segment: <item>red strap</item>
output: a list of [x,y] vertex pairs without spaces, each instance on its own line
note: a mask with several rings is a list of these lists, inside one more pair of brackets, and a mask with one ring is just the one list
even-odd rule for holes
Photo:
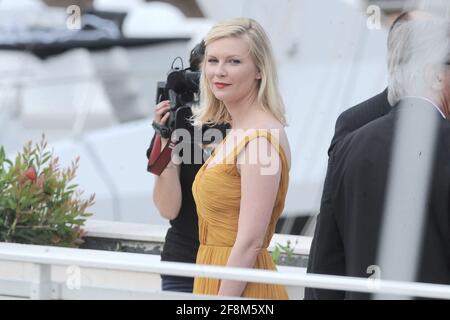
[[152,173],[159,176],[164,170],[168,164],[171,160],[171,155],[174,144],[170,141],[161,152],[161,138],[159,134],[157,134],[149,157],[148,166],[147,170]]

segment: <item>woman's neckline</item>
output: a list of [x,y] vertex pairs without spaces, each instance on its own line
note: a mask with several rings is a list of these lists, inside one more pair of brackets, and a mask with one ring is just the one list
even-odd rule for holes
[[[266,131],[269,135],[271,139],[271,144],[274,145],[273,139],[278,146],[278,153],[282,153],[287,165],[287,156],[285,152],[283,147],[281,146],[280,141],[273,136],[270,131],[276,128],[271,129],[269,128],[262,129],[247,129],[246,131],[253,130],[249,134],[245,134],[241,140],[234,146],[232,150],[223,157],[220,162],[215,163],[213,166],[209,167],[209,165],[213,158],[215,158],[217,153],[216,151],[222,150],[227,139],[231,134],[227,133],[224,138],[215,148],[211,153],[210,157],[206,161],[202,168],[203,172],[211,170],[220,165],[225,164],[226,160],[234,151],[244,140],[248,136],[252,134],[257,133],[260,131]],[[229,131],[233,130],[233,129],[229,129]],[[218,149],[220,145],[220,150]]]

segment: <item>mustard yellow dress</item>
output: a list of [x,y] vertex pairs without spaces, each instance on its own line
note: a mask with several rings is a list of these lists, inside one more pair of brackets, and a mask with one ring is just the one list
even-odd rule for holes
[[[257,130],[248,135],[226,156],[226,160],[207,169],[209,161],[214,157],[214,153],[205,163],[198,172],[194,181],[192,189],[197,208],[199,227],[199,235],[200,245],[196,262],[198,264],[225,266],[227,262],[237,235],[238,224],[241,195],[241,184],[239,172],[236,166],[237,157],[250,141],[258,137],[265,137],[279,153],[282,165],[280,184],[268,230],[264,239],[263,248],[258,255],[254,268],[259,269],[276,270],[276,266],[267,250],[269,244],[275,231],[276,223],[283,210],[288,186],[289,174],[288,165],[285,153],[277,141],[272,136],[268,130]],[[288,299],[287,291],[284,286],[258,283],[248,283],[242,295],[244,297],[263,299]],[[193,293],[197,294],[218,295],[221,280],[209,278],[195,278]]]

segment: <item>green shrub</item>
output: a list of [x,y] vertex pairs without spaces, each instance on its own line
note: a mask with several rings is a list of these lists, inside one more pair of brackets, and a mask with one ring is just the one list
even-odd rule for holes
[[85,212],[87,208],[93,205],[95,201],[95,195],[91,195],[87,200],[80,199],[82,191],[77,190],[77,185],[72,183],[79,165],[79,158],[72,162],[71,167],[64,169],[60,169],[57,157],[53,157],[53,153],[46,151],[47,144],[43,135],[41,142],[33,146],[31,141],[25,145],[22,152],[17,153],[14,163],[6,158],[4,147],[0,147],[0,241],[42,245],[49,245],[71,247],[77,247],[83,243],[82,237],[86,234],[82,227],[85,221],[91,214]]
[[272,252],[271,256],[275,264],[279,264],[281,262],[280,260],[284,255],[288,261],[288,262],[292,260],[294,256],[295,246],[298,243],[297,239],[294,246],[291,246],[291,241],[287,239],[287,244],[284,246],[278,243],[276,243],[275,248]]

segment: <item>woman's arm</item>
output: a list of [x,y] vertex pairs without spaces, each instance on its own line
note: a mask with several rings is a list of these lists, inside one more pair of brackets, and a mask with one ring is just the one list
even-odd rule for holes
[[[153,200],[161,215],[163,217],[170,220],[174,220],[177,217],[181,207],[182,197],[182,191],[179,177],[180,173],[180,166],[174,164],[171,160],[160,176],[155,176],[155,181],[153,195]],[[168,139],[161,139],[161,151],[168,142]]]
[[[160,176],[156,176],[153,193],[153,200],[161,215],[163,217],[170,220],[174,220],[177,216],[181,207],[182,197],[182,192],[179,178],[180,170],[180,166],[174,164],[171,160]],[[169,101],[163,101],[155,107],[154,121],[163,126],[167,121],[169,116],[169,110],[170,106]],[[168,139],[161,138],[161,152],[169,141]]]
[[[264,138],[258,138],[249,142],[244,152],[239,155],[238,160],[241,177],[241,201],[239,217],[237,237],[226,265],[232,267],[253,268],[262,246],[273,211],[273,209],[278,191],[281,175],[281,163],[279,155],[273,146]],[[247,283],[243,282],[227,280],[222,280],[219,291],[219,295],[230,296],[241,296]],[[258,156],[251,156],[250,152],[258,152]],[[248,162],[257,159],[256,164]],[[268,171],[267,166],[276,169]]]

